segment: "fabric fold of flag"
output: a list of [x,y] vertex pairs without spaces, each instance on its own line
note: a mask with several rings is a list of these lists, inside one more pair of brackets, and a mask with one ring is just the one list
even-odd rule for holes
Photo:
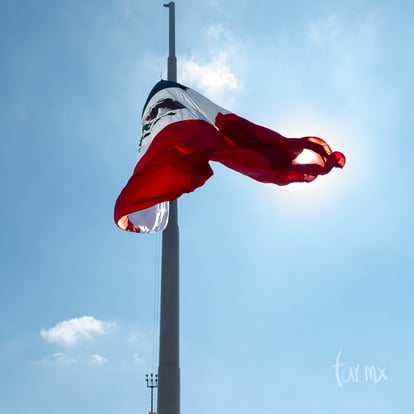
[[[335,167],[342,168],[345,164],[345,156],[339,152],[333,152],[327,143],[318,137],[287,138],[272,130],[252,123],[245,119],[233,114],[224,115],[219,113],[216,119],[216,125],[219,130],[228,140],[230,144],[225,148],[215,153],[211,159],[252,178],[263,183],[273,183],[279,185],[285,185],[295,182],[311,182],[319,175],[327,174]],[[304,151],[313,152],[307,156],[308,162],[302,164],[298,158]]]
[[[142,131],[139,146],[138,160],[132,176],[116,201],[114,215],[115,222],[121,229],[134,232],[147,232],[162,231],[168,223],[168,202],[203,185],[214,174],[208,161],[217,161],[230,168],[261,182],[284,185],[295,182],[310,182],[320,175],[327,174],[334,167],[342,168],[345,164],[345,156],[339,152],[333,152],[325,141],[317,137],[287,138],[274,131],[258,125],[238,116],[215,104],[197,92],[178,83],[169,81],[161,81],[155,85],[148,98],[142,114]],[[300,162],[300,155],[305,151],[309,152],[306,162]]]

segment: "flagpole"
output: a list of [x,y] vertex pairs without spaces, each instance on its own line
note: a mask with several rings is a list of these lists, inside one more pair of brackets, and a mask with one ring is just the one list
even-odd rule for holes
[[[158,414],[180,414],[180,379],[179,356],[179,243],[178,212],[177,199],[169,202],[169,223],[162,236],[161,296],[160,325],[159,359],[158,376],[158,387],[157,410]],[[171,81],[177,81],[177,62],[175,54],[175,3],[171,2],[163,6],[169,8],[169,50],[167,79]]]

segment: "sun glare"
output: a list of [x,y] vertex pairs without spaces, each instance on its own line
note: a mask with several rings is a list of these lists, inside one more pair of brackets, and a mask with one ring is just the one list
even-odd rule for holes
[[308,149],[304,149],[295,159],[296,164],[319,164],[320,162],[320,158],[319,154],[318,154],[313,151]]

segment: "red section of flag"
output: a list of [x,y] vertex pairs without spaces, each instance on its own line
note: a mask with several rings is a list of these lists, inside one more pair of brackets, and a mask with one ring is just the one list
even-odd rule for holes
[[[234,114],[224,114],[218,113],[215,124],[226,139],[226,146],[214,154],[211,159],[252,178],[260,182],[284,185],[295,182],[311,182],[319,175],[327,174],[334,167],[342,168],[345,164],[345,156],[339,152],[333,152],[325,141],[317,137],[287,138],[269,129],[255,124]],[[313,163],[301,164],[294,161],[304,149],[312,150],[317,156]]]
[[[223,139],[215,127],[207,122],[200,120],[186,120],[168,125],[157,135],[148,150],[138,163],[132,176],[116,201],[114,215],[116,224],[120,218],[136,211],[141,210],[161,202],[176,199],[184,193],[190,192],[203,185],[213,172],[208,162],[222,144]],[[133,231],[135,226],[131,224],[127,230]]]

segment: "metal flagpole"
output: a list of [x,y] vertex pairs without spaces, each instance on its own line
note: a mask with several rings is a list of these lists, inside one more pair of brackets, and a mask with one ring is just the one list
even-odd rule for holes
[[[179,356],[179,236],[177,199],[169,202],[169,223],[162,236],[162,254],[161,287],[160,332],[158,378],[158,387],[157,410],[158,414],[180,414],[180,379]],[[167,79],[171,81],[177,81],[177,63],[175,53],[175,3],[171,2],[163,6],[169,8],[169,43],[168,74]]]

